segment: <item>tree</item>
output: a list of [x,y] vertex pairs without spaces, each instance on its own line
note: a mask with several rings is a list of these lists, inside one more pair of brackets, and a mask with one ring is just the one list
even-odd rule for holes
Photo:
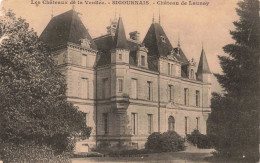
[[65,78],[58,70],[49,49],[43,43],[39,41],[37,34],[31,29],[29,29],[29,25],[23,18],[16,18],[14,12],[8,11],[0,19],[0,67],[1,65],[0,74],[0,140],[5,143],[22,144],[28,142],[32,142],[41,145],[48,145],[57,151],[62,152],[69,148],[71,138],[85,138],[89,136],[91,129],[87,126],[82,113],[75,107],[71,104],[67,102],[65,94],[66,90]]
[[223,47],[224,50],[229,56],[218,56],[224,74],[215,74],[219,82],[226,91],[223,96],[215,93],[213,95],[211,107],[212,108],[212,112],[209,117],[208,122],[209,123],[208,130],[209,135],[213,138],[214,144],[219,153],[231,157],[249,159],[256,161],[258,161],[258,142],[259,138],[258,131],[259,123],[258,119],[259,115],[258,111],[259,109],[259,63],[260,41],[259,28],[260,30],[259,21],[259,2],[256,0],[245,0],[238,3],[237,13],[240,17],[239,21],[234,21],[235,30],[230,32],[235,42],[234,44],[229,44]]

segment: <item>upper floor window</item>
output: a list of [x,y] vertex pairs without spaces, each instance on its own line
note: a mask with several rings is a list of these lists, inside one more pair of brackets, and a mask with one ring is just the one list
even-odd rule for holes
[[168,85],[168,100],[169,102],[173,102],[174,100],[174,89],[173,85]]
[[145,66],[145,56],[142,55],[141,58],[141,66]]
[[122,54],[119,54],[119,61],[122,61]]
[[184,104],[187,105],[189,104],[189,89],[188,88],[184,88]]
[[87,55],[83,54],[82,57],[82,66],[86,67],[87,65]]
[[195,70],[191,69],[191,79],[195,79],[194,71]]
[[153,115],[152,114],[148,114],[148,134],[151,134],[153,131]]
[[89,92],[88,87],[88,79],[86,78],[81,78],[81,97],[84,98],[88,98],[88,90]]
[[123,92],[123,79],[118,79],[118,92]]
[[102,87],[104,88],[102,90],[103,94],[103,99],[105,99],[109,98],[109,87],[110,89],[109,85],[108,78],[104,78],[106,79],[103,79],[103,83]]
[[171,65],[172,64],[168,63],[168,75],[172,74],[171,73]]
[[137,97],[137,80],[136,79],[132,79],[131,82],[131,98],[132,98],[136,99]]
[[147,81],[147,95],[148,95],[147,99],[151,101],[152,99],[152,82],[151,81]]
[[171,74],[173,77],[175,73],[174,72],[174,66],[175,65],[171,64]]
[[200,91],[196,90],[196,106],[198,106],[199,108],[200,104]]

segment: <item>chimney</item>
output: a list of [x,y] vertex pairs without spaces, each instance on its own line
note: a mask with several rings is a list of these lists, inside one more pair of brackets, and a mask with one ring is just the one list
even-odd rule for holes
[[130,39],[137,41],[139,41],[140,35],[141,34],[137,31],[134,31],[129,33],[130,37]]

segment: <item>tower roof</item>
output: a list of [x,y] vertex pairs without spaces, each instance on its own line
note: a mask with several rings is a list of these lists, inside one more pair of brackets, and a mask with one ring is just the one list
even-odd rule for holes
[[185,64],[189,63],[185,55],[181,49],[179,54],[178,51],[178,49],[173,47],[170,42],[162,27],[159,23],[152,23],[145,37],[143,42],[148,49],[148,55],[152,56],[161,57],[165,57],[172,53],[173,51],[175,52],[174,55],[178,60],[179,61]]
[[198,74],[205,73],[211,73],[211,71],[210,71],[206,56],[204,49],[203,47],[202,50],[199,63],[197,71]]
[[149,55],[152,56],[167,56],[169,53],[173,48],[170,42],[163,29],[159,23],[152,23],[145,37],[143,42],[148,49],[149,51]]
[[128,46],[126,37],[124,27],[123,22],[121,17],[119,17],[119,18],[115,34],[114,40],[115,44],[115,48],[128,49]]
[[92,39],[90,35],[82,22],[79,17],[77,12],[73,10],[70,10],[66,12],[56,16],[52,18],[42,33],[40,37],[40,39],[52,48],[55,47],[67,44],[69,42],[81,45],[81,39],[85,39],[89,40],[90,44],[90,48],[96,50],[97,48],[94,41]]

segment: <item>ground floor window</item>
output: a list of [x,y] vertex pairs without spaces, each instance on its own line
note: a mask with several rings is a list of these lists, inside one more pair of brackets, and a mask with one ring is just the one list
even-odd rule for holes
[[104,129],[104,133],[107,134],[108,134],[109,131],[108,128],[109,130],[108,125],[108,113],[103,113],[103,117]]
[[175,129],[175,120],[173,116],[170,116],[168,119],[168,131],[174,131]]
[[132,113],[131,116],[131,123],[132,131],[132,135],[137,135],[138,124],[138,120],[137,113]]
[[153,131],[153,115],[152,114],[148,114],[148,134],[151,134]]

